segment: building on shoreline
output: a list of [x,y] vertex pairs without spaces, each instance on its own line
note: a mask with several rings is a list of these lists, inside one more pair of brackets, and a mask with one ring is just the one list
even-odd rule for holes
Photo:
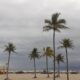
[[1,65],[0,63],[0,74],[5,74],[6,72],[6,65]]

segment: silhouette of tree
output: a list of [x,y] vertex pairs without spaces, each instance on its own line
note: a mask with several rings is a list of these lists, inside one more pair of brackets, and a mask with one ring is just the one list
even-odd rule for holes
[[59,53],[56,57],[56,59],[58,66],[58,77],[60,77],[60,62],[64,62],[64,56],[63,56],[60,54]]
[[69,80],[69,76],[68,63],[68,48],[73,48],[73,44],[71,40],[66,38],[61,41],[60,42],[61,46],[58,48],[65,48],[66,54],[66,61],[67,67],[66,65],[67,71],[67,80]]
[[47,48],[43,48],[44,53],[43,56],[46,56],[46,64],[47,76],[49,78],[48,65],[48,57],[49,57],[53,56],[53,52],[51,48],[49,47],[45,47]]
[[9,44],[5,46],[5,51],[9,53],[8,57],[7,70],[6,75],[6,79],[4,80],[10,80],[8,76],[9,70],[10,57],[10,56],[13,51],[14,54],[16,49],[13,43],[7,43]]
[[38,48],[34,48],[31,53],[32,54],[29,54],[30,59],[33,59],[34,63],[34,71],[35,75],[34,78],[37,78],[36,73],[36,66],[35,59],[40,57],[38,53],[39,53],[37,49]]

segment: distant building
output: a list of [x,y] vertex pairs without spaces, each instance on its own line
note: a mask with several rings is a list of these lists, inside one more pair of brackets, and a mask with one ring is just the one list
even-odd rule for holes
[[2,74],[6,73],[6,65],[1,65],[0,63],[0,74]]

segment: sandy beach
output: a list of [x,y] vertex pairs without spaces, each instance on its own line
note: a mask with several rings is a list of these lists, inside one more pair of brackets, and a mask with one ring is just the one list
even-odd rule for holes
[[[34,79],[33,77],[35,76],[32,74],[9,74],[10,79],[13,80],[52,80],[52,76],[54,75],[50,74],[50,78],[48,78],[47,79],[46,74],[42,74],[38,73],[37,76],[38,77]],[[70,74],[70,80],[80,80],[80,74]],[[61,74],[61,77],[60,78],[56,78],[56,80],[66,80],[66,74]],[[5,73],[4,75],[0,75],[0,80],[4,80],[6,76],[5,77]]]

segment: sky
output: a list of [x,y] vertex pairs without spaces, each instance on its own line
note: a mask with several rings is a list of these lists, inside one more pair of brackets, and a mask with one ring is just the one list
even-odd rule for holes
[[[43,26],[45,25],[44,20],[47,19],[51,19],[52,14],[56,13],[57,12],[61,13],[60,18],[64,18],[66,21],[67,22],[66,25],[67,26],[71,29],[67,30],[63,30],[59,33],[56,33],[56,48],[61,44],[58,42],[64,38],[69,38],[73,41],[74,47],[74,49],[73,50],[69,50],[69,62],[70,66],[75,67],[80,67],[79,63],[80,63],[80,43],[80,35],[79,37],[80,31],[80,26],[79,28],[80,22],[80,1],[78,0],[33,0],[0,0],[0,64],[2,65],[7,63],[7,59],[8,55],[7,52],[4,52],[5,46],[8,42],[11,42],[15,44],[16,48],[16,50],[17,54],[12,54],[11,56],[11,60],[10,64],[11,68],[22,69],[28,70],[29,69],[33,69],[33,63],[28,57],[28,56],[31,52],[34,47],[37,47],[40,52],[42,52],[43,47],[50,46],[52,47],[52,31],[47,32],[43,32]],[[37,60],[37,64],[38,68],[45,68],[45,58],[40,58],[42,59]],[[56,49],[56,53],[62,53],[65,57],[65,51],[62,49],[58,50]],[[50,64],[50,68],[52,68],[52,63],[48,63]],[[51,59],[50,60],[51,62]]]

